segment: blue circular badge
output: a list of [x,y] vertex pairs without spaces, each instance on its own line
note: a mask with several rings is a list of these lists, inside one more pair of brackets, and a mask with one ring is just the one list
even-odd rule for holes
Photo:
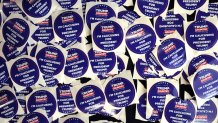
[[2,10],[4,14],[8,17],[11,13],[19,13],[23,15],[24,15],[24,14],[20,8],[18,6],[15,1],[16,0],[3,0],[2,3],[3,3]]
[[197,69],[203,65],[209,64],[212,65],[218,65],[218,62],[216,58],[210,55],[202,54],[204,55],[200,55],[198,56],[193,58],[190,62],[188,66],[188,75],[190,75],[194,74]]
[[210,13],[206,13],[202,11],[199,10],[196,14],[196,20],[200,20],[205,19],[210,16]]
[[156,19],[155,28],[155,32],[156,30],[157,34],[160,38],[164,38],[167,35],[174,33],[175,31],[179,31],[178,32],[182,37],[184,33],[183,24],[184,18],[179,14],[173,14],[173,12],[172,11],[168,11],[167,14],[166,18],[164,19],[160,16]]
[[137,18],[141,18],[140,17],[137,13],[133,11],[126,10],[124,11],[120,11],[118,14],[118,18],[121,19],[126,19],[124,20],[128,21],[129,24],[132,24]]
[[165,98],[167,94],[170,94],[177,97],[179,96],[178,93],[178,91],[174,85],[168,82],[164,81],[159,81],[161,82],[158,82],[151,87],[149,92],[148,93],[148,100],[151,106],[154,110],[158,112],[158,116],[160,116],[157,118],[161,118],[162,114],[164,108]]
[[162,67],[161,66],[154,55],[153,56],[152,50],[150,51],[149,52],[145,54],[145,59],[148,64],[154,66],[155,70],[159,71],[163,71]]
[[114,2],[118,4],[120,6],[121,6],[127,1],[125,0],[100,0],[103,2]]
[[189,46],[195,50],[201,51],[208,50],[214,46],[217,43],[218,37],[217,33],[218,31],[215,25],[212,23],[208,21],[204,20],[199,20],[194,22],[189,25],[186,31],[186,40]]
[[203,99],[209,99],[214,96],[217,95],[218,91],[218,75],[217,77],[218,72],[212,69],[204,69],[200,71],[195,75],[193,82],[193,88],[197,96]]
[[76,108],[72,95],[70,88],[70,86],[68,85],[62,85],[56,88],[57,97],[58,111],[62,113],[67,114],[73,113],[77,110],[74,108]]
[[9,75],[8,70],[6,64],[6,60],[0,56],[0,84],[7,82],[8,78],[9,80]]
[[117,57],[118,70],[118,73],[122,72],[125,68],[125,64],[123,60],[118,56]]
[[116,17],[116,13],[115,12],[110,6],[103,4],[99,4],[97,5],[96,5],[89,9],[89,10],[86,15],[86,22],[90,30],[91,28],[91,23],[93,23],[104,20],[108,19],[112,17]]
[[77,118],[70,118],[66,120],[62,123],[84,123],[81,119]]
[[88,57],[82,50],[75,48],[70,48],[72,49],[68,49],[68,53],[66,61],[65,69],[64,74],[69,77],[73,78],[77,78],[83,76],[86,72],[88,70],[89,62]]
[[57,79],[52,76],[47,75],[43,75],[43,79],[45,80],[46,86],[51,87],[52,87],[58,84],[59,82]]
[[105,104],[105,98],[104,94],[100,88],[94,85],[87,85],[83,87],[77,92],[75,100],[76,100],[76,104],[77,106],[82,112],[90,114],[95,114],[102,110]]
[[37,91],[32,94],[31,95],[27,101],[27,107],[30,113],[31,112],[32,112],[36,110],[37,109],[41,108],[45,109],[49,119],[55,112],[56,110],[56,102],[55,97],[48,91],[44,90],[40,90],[38,91]]
[[103,50],[109,51],[114,50],[120,46],[124,38],[124,33],[122,28],[117,22],[109,20],[106,20],[101,22],[94,28],[93,35],[93,40],[98,47]]
[[21,123],[49,123],[48,119],[42,114],[38,112],[33,112],[31,113],[26,115],[23,119]]
[[25,13],[28,15],[32,17],[39,18],[44,16],[48,14],[51,9],[52,5],[52,1],[50,0],[22,0],[22,7]]
[[92,50],[94,49],[89,49],[91,50],[88,53],[89,58],[92,68],[93,72],[99,74],[99,75],[102,74],[106,74],[113,70],[114,66],[115,68],[116,62],[116,56],[114,52],[108,52],[110,53],[103,52],[99,52]]
[[156,37],[155,33],[153,29],[147,25],[143,24],[137,24],[129,28],[126,34],[126,44],[129,49],[133,52],[137,54],[144,54],[146,53],[154,47],[156,42]]
[[165,112],[165,116],[166,120],[170,123],[175,122],[186,123],[190,123],[194,120],[196,113],[195,107],[194,107],[193,103],[189,100],[182,100],[178,98],[175,98],[171,100],[170,100],[167,105],[166,103]]
[[1,114],[0,112],[0,117],[3,118],[11,118],[15,116],[17,114],[18,110],[18,101],[17,101],[15,96],[11,91],[7,90],[1,90],[0,93],[0,106],[1,104],[0,110]]
[[189,10],[195,10],[199,8],[204,5],[204,3],[208,0],[177,0],[178,4],[183,8]]
[[22,53],[17,50],[17,47],[14,46],[6,42],[3,44],[3,46],[2,51],[7,61],[11,61],[9,60],[14,59],[17,57]]
[[16,47],[20,47],[24,45],[27,41],[29,37],[30,33],[30,29],[27,23],[22,19],[17,18],[13,18],[11,19],[6,21],[3,26],[2,28],[2,32],[4,40],[10,44],[16,46]]
[[52,39],[53,41],[54,36],[52,24],[51,16],[47,19],[46,19],[43,21],[37,24],[38,27],[39,25],[39,27],[34,33],[32,36],[32,38],[36,41],[41,41],[46,44],[50,42]]
[[136,63],[136,68],[137,72],[141,77],[145,79],[150,78],[155,78],[159,76],[153,73],[148,71],[150,68],[150,67],[147,62],[142,61],[144,60],[139,59]]
[[158,47],[157,54],[158,52],[157,56],[161,64],[165,67],[171,69],[175,69],[181,67],[186,61],[186,55],[185,46],[184,42],[178,39],[174,38],[172,38],[164,40],[160,46]]
[[55,24],[54,29],[55,33],[62,39],[65,40],[72,40],[79,37],[81,34],[83,30],[83,20],[81,16],[77,13],[72,11],[66,11],[64,12],[63,12],[59,15],[58,15],[54,21],[54,26]]
[[155,17],[160,15],[167,9],[169,2],[169,0],[137,0],[137,4],[139,9],[141,12],[142,13],[146,16],[151,17]]
[[62,8],[68,9],[72,9],[72,7],[76,4],[77,0],[56,0]]
[[13,81],[17,84],[21,86],[28,87],[33,85],[38,82],[39,76],[39,70],[37,64],[32,60],[28,58],[21,58],[14,62],[15,63],[11,66],[10,73],[11,77]]
[[204,123],[212,123],[216,117],[217,115],[217,109],[215,103],[212,101],[210,100],[208,101],[197,110],[197,113],[195,117],[195,122]]
[[37,62],[40,70],[43,74],[50,75],[50,76],[52,75],[56,75],[60,73],[64,67],[65,61],[64,55],[63,54],[60,49],[57,48],[53,46],[48,46],[44,48],[39,51],[36,55]]
[[122,108],[120,107],[125,107],[131,104],[133,101],[135,97],[135,89],[133,84],[128,80],[124,78],[118,77],[119,78],[115,78],[109,81],[105,88],[105,95],[107,99],[109,104],[113,105],[115,107]]

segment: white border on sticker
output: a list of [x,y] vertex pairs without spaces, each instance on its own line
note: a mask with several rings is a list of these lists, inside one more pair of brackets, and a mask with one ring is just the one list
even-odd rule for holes
[[[66,0],[68,1],[64,0],[54,0],[57,2],[58,6],[57,10],[60,10],[58,9],[63,10],[69,10],[78,8],[78,9],[82,7],[82,0]],[[62,6],[61,6],[61,2],[63,2],[63,4],[65,3],[69,3],[64,5]],[[76,1],[73,5],[67,5],[70,4],[75,1]],[[64,6],[66,7],[63,7]]]
[[76,123],[77,122],[81,122],[81,121],[85,123],[88,123],[89,121],[89,116],[87,115],[81,114],[80,113],[73,115],[69,115],[65,117],[63,117],[59,119],[59,123],[73,122],[71,123],[75,122],[75,121],[71,121],[72,118],[72,120],[76,120]]
[[[113,2],[117,3],[120,7],[125,6],[133,6],[133,0],[99,0],[102,2]],[[124,3],[121,1],[126,1]],[[122,4],[119,4],[120,3]]]

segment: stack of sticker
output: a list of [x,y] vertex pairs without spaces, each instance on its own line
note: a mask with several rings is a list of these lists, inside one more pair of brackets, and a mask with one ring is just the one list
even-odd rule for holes
[[[209,0],[174,0],[174,10],[169,10],[170,0],[136,0],[133,5],[133,0],[17,0],[1,0],[0,11],[1,40],[0,45],[0,119],[1,123],[77,123],[89,123],[89,117],[96,114],[113,117],[123,122],[133,122],[127,120],[125,108],[136,103],[135,118],[139,120],[166,123],[180,122],[185,123],[218,123],[218,100],[214,97],[218,95],[218,61],[217,57],[218,39],[218,3],[209,3]],[[194,95],[181,91],[182,86],[189,86],[194,93]],[[194,21],[187,21],[187,16],[195,12],[197,13]],[[134,11],[126,10],[125,6],[134,6]],[[127,68],[128,65],[133,66],[132,70],[133,74]],[[106,120],[92,122],[112,122]],[[135,86],[134,79],[137,86],[137,92]],[[128,62],[130,57],[132,62]],[[180,99],[184,95],[184,99]]]

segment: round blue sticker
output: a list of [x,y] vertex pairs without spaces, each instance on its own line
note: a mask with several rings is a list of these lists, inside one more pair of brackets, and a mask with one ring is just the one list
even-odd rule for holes
[[125,107],[131,104],[133,101],[135,97],[135,89],[133,84],[128,80],[124,78],[118,77],[119,78],[115,78],[109,81],[105,88],[104,93],[105,91],[105,95],[109,103],[110,104],[114,106],[115,107],[122,108],[120,107]]
[[17,47],[14,46],[6,42],[3,44],[3,46],[2,51],[7,61],[11,61],[9,60],[14,59],[20,55],[21,53],[22,52],[18,51]]
[[114,50],[120,46],[124,38],[124,33],[122,28],[117,22],[109,20],[106,20],[101,22],[94,28],[93,35],[93,40],[98,47],[103,50],[109,51]]
[[136,68],[137,72],[141,77],[145,79],[150,78],[155,78],[159,76],[157,75],[152,72],[151,72],[147,70],[151,69],[147,62],[142,61],[144,60],[139,59],[136,63]]
[[57,79],[52,76],[47,75],[43,75],[43,79],[45,80],[46,86],[51,87],[52,87],[58,84],[59,82]]
[[132,24],[137,18],[141,18],[140,17],[137,13],[133,11],[126,10],[124,11],[120,11],[118,14],[118,18],[121,19],[126,19],[124,20],[128,21],[129,24]]
[[167,94],[170,94],[177,97],[179,96],[178,93],[178,91],[174,85],[168,82],[164,81],[160,81],[158,82],[151,87],[148,93],[148,100],[150,104],[154,111],[155,110],[157,112],[158,116],[157,118],[159,119],[161,118],[164,107],[165,102],[165,98]]
[[199,10],[196,15],[196,20],[200,20],[205,19],[210,16],[210,13],[206,13],[204,12]]
[[203,99],[209,99],[214,96],[217,95],[218,91],[218,75],[217,77],[218,72],[212,69],[204,69],[200,71],[195,75],[195,76],[193,80],[193,88],[197,96]]
[[194,22],[189,25],[186,31],[186,40],[189,46],[195,50],[201,51],[208,50],[214,46],[217,43],[218,37],[217,33],[218,31],[215,25],[212,23],[208,21],[204,20],[199,20]]
[[37,91],[32,94],[31,95],[27,101],[27,107],[30,113],[31,112],[32,112],[36,110],[37,109],[41,108],[45,109],[49,119],[55,112],[56,110],[56,102],[55,97],[48,91],[44,90],[40,90],[38,91]]
[[143,24],[137,24],[129,28],[126,34],[126,44],[129,49],[133,52],[137,54],[145,54],[155,46],[156,42],[156,36],[154,31],[150,26]]
[[64,68],[65,60],[64,56],[60,49],[57,48],[53,46],[48,46],[44,48],[39,51],[36,55],[37,62],[39,66],[40,71],[44,74],[46,75],[50,75],[50,76],[59,74],[62,70]]
[[64,74],[69,77],[73,78],[77,78],[83,76],[86,72],[88,70],[89,62],[88,57],[82,50],[75,48],[70,48],[72,49],[68,49],[68,53],[66,61],[65,69]]
[[89,58],[92,68],[93,72],[99,74],[99,75],[102,74],[106,74],[113,70],[114,66],[115,68],[116,62],[116,56],[114,52],[108,52],[110,53],[103,52],[93,51],[95,50],[91,49],[90,50],[88,53]]
[[184,33],[183,24],[184,18],[179,14],[173,14],[173,11],[168,11],[167,14],[166,18],[164,19],[160,16],[156,19],[155,28],[155,32],[156,30],[157,34],[160,38],[164,38],[167,35],[174,33],[175,31],[179,31],[178,32],[182,37]]
[[0,93],[0,106],[1,104],[0,110],[1,114],[0,112],[0,117],[3,118],[11,118],[15,116],[17,114],[18,110],[18,101],[17,101],[15,96],[11,91],[7,90],[1,90]]
[[121,6],[127,1],[125,0],[100,0],[103,2],[114,2],[118,4],[120,6]]
[[24,12],[28,15],[32,17],[39,18],[44,16],[48,14],[51,9],[52,5],[52,1],[50,0],[22,0],[22,7]]
[[199,8],[204,5],[204,3],[208,0],[177,0],[178,4],[183,8],[189,10],[195,10]]
[[215,103],[212,101],[210,100],[208,101],[202,105],[198,110],[197,108],[197,113],[195,117],[195,122],[204,123],[212,123],[215,119],[217,115],[217,109]]
[[54,26],[55,24],[54,29],[55,33],[62,39],[65,40],[72,40],[79,37],[81,34],[83,30],[83,20],[81,16],[77,13],[72,11],[66,11],[64,12],[63,12],[59,15],[58,15],[54,21]]
[[18,6],[15,1],[16,0],[3,0],[2,3],[3,3],[2,10],[4,14],[8,17],[11,13],[18,13],[23,15],[24,17],[24,14],[20,8]]
[[84,123],[81,119],[77,118],[70,118],[66,120],[62,123]]
[[62,8],[67,9],[72,9],[72,7],[76,4],[77,0],[56,0]]
[[186,57],[185,45],[184,42],[178,39],[174,38],[172,38],[164,40],[160,46],[158,48],[157,52],[157,56],[161,64],[165,67],[171,69],[175,69],[180,67],[185,63],[187,58]]
[[31,113],[26,115],[23,119],[21,123],[49,123],[48,119],[46,118],[47,117],[42,114],[38,112],[31,112]]
[[190,123],[194,120],[196,113],[195,107],[194,107],[193,103],[189,100],[182,100],[179,98],[175,98],[171,100],[170,100],[167,105],[166,103],[165,112],[165,116],[166,120],[170,123],[175,122],[186,123]]
[[125,64],[123,60],[118,56],[117,57],[117,61],[118,69],[118,73],[122,72],[125,68]]
[[3,26],[2,28],[2,32],[4,40],[10,44],[14,46],[19,47],[23,46],[27,41],[29,37],[30,33],[30,29],[27,23],[23,19],[17,18],[13,18],[11,19],[6,21]]
[[49,18],[44,20],[44,21],[41,22],[36,24],[36,25],[40,27],[34,32],[34,35],[33,33],[32,38],[36,41],[41,41],[46,44],[50,42],[52,39],[53,41],[54,36],[52,24],[51,15]]
[[72,95],[70,88],[70,85],[62,85],[56,88],[57,98],[58,111],[62,113],[67,114],[73,113],[77,110],[74,108],[76,108]]
[[91,23],[93,23],[104,20],[108,19],[112,17],[116,17],[116,13],[115,12],[110,6],[103,4],[99,4],[97,5],[96,5],[89,9],[89,10],[86,15],[86,22],[90,30],[91,28]]
[[146,16],[151,17],[155,17],[160,15],[167,9],[169,2],[169,0],[137,0],[137,4],[140,11]]
[[0,56],[0,84],[7,82],[8,78],[9,80],[9,75],[8,70],[6,64],[6,60]]
[[201,54],[203,55],[200,55],[196,57],[193,58],[190,62],[188,66],[188,75],[190,75],[194,74],[197,69],[203,65],[209,64],[212,65],[218,65],[218,62],[216,58],[210,55],[205,54]]
[[28,87],[33,85],[38,82],[39,76],[39,70],[37,64],[32,60],[28,58],[21,58],[14,62],[15,63],[11,66],[10,73],[11,77],[13,81],[17,84],[21,86]]
[[102,110],[105,104],[105,98],[104,94],[100,88],[94,85],[87,85],[83,87],[77,92],[75,100],[76,100],[76,104],[77,106],[82,112],[91,114],[95,114]]

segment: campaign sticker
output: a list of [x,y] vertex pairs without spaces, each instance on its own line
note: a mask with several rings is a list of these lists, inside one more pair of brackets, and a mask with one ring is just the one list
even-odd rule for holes
[[68,47],[72,46],[77,43],[83,43],[83,39],[81,37],[77,37],[79,38],[76,38],[72,40],[64,40],[59,42],[58,45],[59,45],[64,48],[68,48]]
[[43,78],[45,82],[47,87],[52,87],[58,84],[59,82],[57,79],[52,76],[47,75],[43,75]]
[[114,10],[109,5],[103,4],[98,4],[93,6],[87,11],[86,18],[86,23],[89,29],[91,29],[91,23],[93,23],[104,20],[108,19],[112,17],[116,17],[116,14]]
[[92,68],[93,72],[100,75],[101,74],[106,74],[111,72],[114,68],[116,64],[116,56],[114,52],[110,52],[106,53],[107,52],[101,52],[95,51],[92,49],[90,49],[88,53],[88,54]]
[[6,21],[3,26],[2,29],[2,34],[5,41],[6,42],[16,47],[20,47],[25,45],[26,44],[28,39],[30,35],[30,28],[28,24],[24,19],[18,18],[13,18],[6,20]]
[[184,42],[179,39],[174,38],[170,38],[165,40],[164,40],[158,48],[157,51],[157,56],[160,63],[165,67],[171,69],[175,69],[181,67],[186,61],[187,60],[186,55],[185,45]]
[[56,40],[58,41],[59,41],[59,39],[58,40],[57,39],[58,37],[61,40],[74,40],[76,38],[80,37],[83,31],[83,27],[84,27],[83,23],[83,19],[80,15],[80,14],[74,11],[65,11],[61,13],[56,16],[53,21],[55,21],[52,23],[56,26],[54,26],[54,31],[57,36],[57,37]]
[[169,123],[174,122],[184,122],[191,123],[194,119],[196,114],[196,110],[194,105],[193,104],[190,100],[182,100],[179,98],[174,98],[168,102],[165,106],[164,113],[165,115],[164,116]]
[[77,114],[79,113],[72,115],[68,115],[64,117],[62,117],[59,119],[59,123],[88,123],[89,121],[89,117],[87,115],[79,114],[81,113]]
[[86,123],[81,120],[82,119],[76,118],[70,118],[66,120],[65,119],[64,123],[75,123],[73,122],[78,123]]
[[72,95],[70,88],[70,85],[61,85],[56,88],[57,99],[58,111],[61,113],[66,114],[70,114],[75,112],[76,111],[75,107],[76,108]]
[[205,69],[203,69],[199,71],[194,75],[193,82],[193,88],[195,92],[195,94],[199,97],[203,99],[209,99],[214,96],[218,94],[218,75],[217,77],[218,72],[216,70],[207,68]]
[[114,2],[118,4],[120,6],[121,6],[128,0],[100,0],[103,2]]
[[167,10],[169,2],[169,0],[137,0],[136,2],[136,6],[137,6],[140,12],[146,16],[150,17],[154,17],[158,16],[162,14]]
[[126,67],[126,66],[122,58],[118,56],[117,57],[117,61],[118,69],[118,73],[122,72]]
[[0,55],[0,84],[6,83],[9,78],[9,75],[8,70],[6,64],[6,60],[2,57]]
[[41,123],[49,123],[49,122],[46,116],[44,116],[44,114],[37,112],[31,112],[31,113],[26,115],[21,122],[22,123],[36,123],[34,122]]
[[163,70],[160,64],[152,52],[152,50],[150,51],[149,52],[145,54],[145,59],[148,64],[154,66],[155,70],[158,71],[163,71]]
[[39,26],[37,30],[36,30],[32,36],[33,39],[38,42],[39,41],[41,41],[46,44],[53,40],[54,36],[52,24],[51,15],[50,17],[41,22],[40,22],[35,25]]
[[194,19],[198,20],[205,19],[210,16],[212,17],[213,16],[218,16],[218,4],[216,3],[209,3],[208,10],[208,12],[207,13],[199,10],[196,15],[196,18]]
[[[29,87],[34,85],[38,82],[40,73],[39,72],[38,66],[37,65],[34,61],[29,58],[22,57],[24,58],[20,58],[13,62],[10,68],[10,74],[13,81],[15,83],[20,86],[25,87]],[[21,89],[15,88],[19,91]]]
[[188,44],[192,49],[199,51],[203,51],[208,50],[215,46],[217,42],[218,38],[217,31],[218,31],[215,25],[212,23],[206,20],[198,20],[200,21],[195,21],[190,24],[187,29],[185,33],[186,36],[185,37]]
[[143,24],[137,24],[132,26],[128,29],[128,30],[126,34],[126,44],[128,48],[129,49],[133,52],[137,54],[144,54],[146,53],[154,47],[156,43],[156,35],[154,31],[150,26]]
[[173,14],[173,11],[168,11],[167,14],[166,18],[164,19],[160,16],[156,19],[155,24],[155,30],[157,34],[160,38],[164,38],[167,35],[174,33],[176,30],[182,37],[184,33],[183,24],[184,19],[182,15],[178,14]]
[[78,0],[56,0],[62,8],[67,9],[72,9],[72,7],[76,4]]
[[216,58],[211,55],[207,54],[202,54],[198,56],[193,58],[190,62],[188,66],[188,75],[191,75],[195,73],[197,69],[201,67],[203,65],[209,64],[214,65],[218,65],[218,62]]
[[136,12],[127,10],[123,10],[125,11],[120,11],[118,14],[118,18],[121,19],[126,19],[124,20],[128,21],[129,24],[132,24],[137,18],[141,18],[140,17]]
[[65,57],[61,50],[56,47],[52,46],[47,46],[39,50],[37,54],[36,55],[36,59],[39,66],[40,71],[44,74],[47,75],[53,76],[58,74],[63,70],[65,62]]
[[1,42],[1,44],[0,44],[2,52],[1,52],[3,56],[4,56],[7,61],[11,61],[9,60],[14,59],[20,55],[25,52],[25,50],[23,51],[19,51],[18,48],[6,42]]
[[217,116],[217,108],[215,103],[211,100],[208,101],[199,108],[197,109],[197,113],[195,117],[195,122],[198,123],[211,123],[215,122],[215,120]]
[[177,0],[178,4],[183,8],[187,10],[195,10],[199,8],[205,4],[207,0],[186,0],[188,1],[184,0]]
[[78,90],[77,95],[76,93],[75,101],[77,106],[83,113],[94,114],[95,114],[102,110],[104,105],[105,105],[105,98],[104,94],[100,88],[94,85],[86,85],[84,86]]
[[2,8],[2,12],[3,10],[4,15],[8,17],[11,13],[18,13],[23,15],[24,16],[25,16],[21,9],[19,8],[15,1],[16,0],[3,0],[2,3],[3,3]]
[[18,110],[18,101],[16,99],[15,95],[10,91],[6,89],[1,89],[0,92],[0,113],[1,111],[0,116],[0,120],[1,118],[5,119],[8,118],[12,118],[17,114]]
[[42,108],[46,110],[46,114],[47,113],[49,118],[55,113],[57,105],[56,104],[56,100],[54,96],[47,90],[38,90],[30,94],[29,98],[28,96],[27,105],[28,111],[31,112],[35,111],[37,109]]
[[82,76],[87,72],[89,64],[88,56],[81,50],[76,48],[70,48],[69,50],[68,48],[68,53],[66,61],[65,70],[65,72],[64,72],[66,76],[73,78],[78,78]]
[[[118,75],[113,77],[114,78],[109,78],[105,81],[103,87],[104,85],[104,92],[108,102],[110,105],[108,105],[109,106],[111,106],[112,109],[120,109],[120,108],[128,106],[135,102],[136,93],[135,88],[132,77],[130,76],[132,76],[130,71],[127,71],[123,72]],[[104,107],[108,108],[107,107],[107,105]]]
[[117,21],[108,20],[104,20],[99,23],[94,27],[92,37],[94,42],[97,47],[103,50],[107,51],[111,51],[117,49],[121,44],[124,38],[124,33],[122,28],[119,23],[115,22]]

